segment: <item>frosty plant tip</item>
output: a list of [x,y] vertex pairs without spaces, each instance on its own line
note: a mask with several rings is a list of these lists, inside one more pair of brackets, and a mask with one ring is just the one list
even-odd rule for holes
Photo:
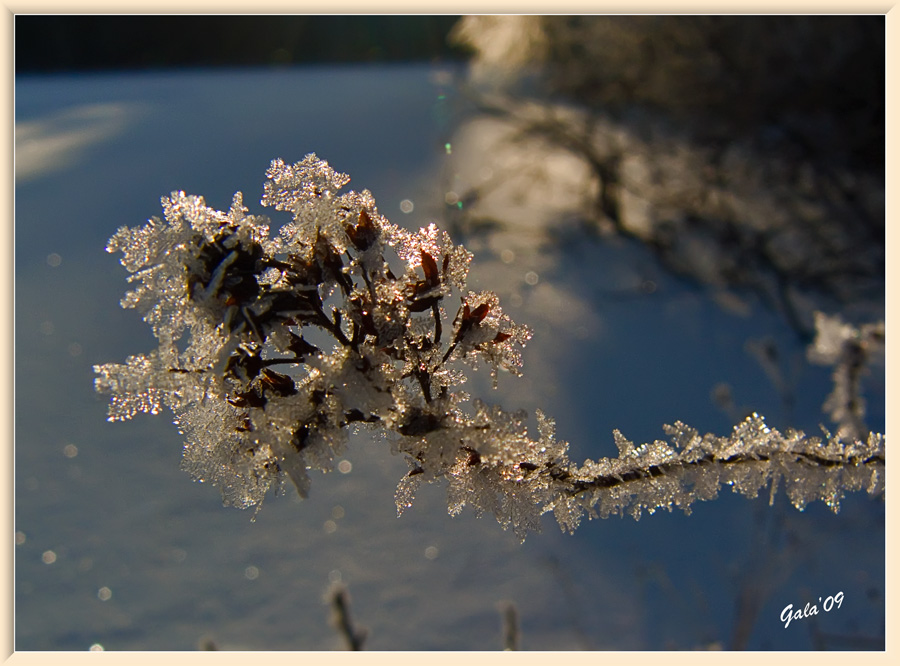
[[409,461],[409,469],[394,494],[399,512],[409,506],[420,482],[448,481],[449,513],[458,514],[465,505],[492,513],[504,528],[512,526],[519,537],[539,528],[540,514],[552,511],[563,530],[573,531],[580,519],[677,507],[689,512],[692,501],[713,499],[723,483],[751,497],[766,486],[773,498],[781,482],[798,509],[818,498],[837,510],[840,498],[848,491],[884,492],[884,437],[871,433],[864,441],[777,432],[754,414],[727,436],[701,435],[680,422],[666,428],[671,441],[635,446],[615,431],[620,456],[576,465],[566,457],[567,444],[554,438],[554,422],[538,411],[536,436],[528,433],[525,414],[487,405],[458,390],[468,372],[486,365],[496,382],[500,370],[520,374],[522,349],[532,332],[505,315],[495,293],[467,291],[466,278],[472,255],[432,224],[412,234],[381,216],[369,191],[338,193],[350,180],[313,154],[298,163],[271,162],[261,203],[291,216],[273,235],[268,217],[250,214],[238,192],[226,213],[209,208],[201,197],[176,192],[162,199],[164,217],[137,229],[120,228],[106,249],[120,252],[134,288],[123,298],[122,307],[140,309],[160,344],[154,352],[129,357],[125,363],[95,366],[97,390],[111,394],[109,421],[170,409],[185,440],[183,466],[195,479],[210,482],[220,488],[226,504],[244,508],[260,504],[270,490],[277,491],[288,478],[303,497],[309,492],[309,469],[329,470],[343,450],[350,428],[366,428]]

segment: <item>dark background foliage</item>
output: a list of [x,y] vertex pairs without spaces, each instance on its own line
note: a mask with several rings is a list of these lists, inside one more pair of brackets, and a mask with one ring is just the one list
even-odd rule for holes
[[177,16],[160,15],[76,16],[51,16],[29,15],[16,17],[15,55],[17,72],[50,72],[92,70],[236,66],[273,66],[307,63],[425,61],[440,58],[460,58],[466,52],[447,43],[447,35],[459,16]]
[[[547,77],[553,90],[596,108],[613,109],[635,103],[669,112],[678,123],[707,138],[758,132],[774,125],[787,128],[810,152],[864,166],[884,160],[885,24],[884,16],[687,16],[545,17],[542,23],[549,37]],[[589,33],[594,39],[580,38]]]

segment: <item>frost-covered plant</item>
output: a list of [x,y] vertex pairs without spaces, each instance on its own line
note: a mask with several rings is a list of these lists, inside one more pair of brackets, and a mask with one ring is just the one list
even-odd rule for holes
[[864,437],[868,430],[864,423],[865,403],[860,387],[862,377],[868,370],[869,365],[884,362],[885,344],[885,325],[883,321],[855,327],[843,321],[840,316],[829,316],[818,311],[815,316],[816,336],[807,353],[809,361],[822,365],[834,365],[832,376],[834,387],[822,407],[838,425],[838,435],[854,438]]
[[257,506],[288,477],[302,497],[309,493],[309,469],[329,470],[344,448],[350,428],[367,428],[389,440],[393,452],[406,456],[410,470],[400,481],[395,497],[399,513],[410,505],[419,484],[447,479],[451,515],[470,505],[478,514],[489,512],[521,538],[551,511],[563,530],[573,531],[581,519],[678,507],[688,512],[693,501],[713,499],[723,483],[751,497],[766,486],[773,497],[781,481],[798,509],[819,498],[836,510],[843,493],[863,489],[874,495],[884,491],[884,437],[873,433],[863,440],[820,439],[792,431],[782,434],[754,414],[727,436],[701,435],[681,422],[666,428],[673,444],[658,441],[637,447],[615,431],[620,457],[575,465],[566,457],[567,443],[554,438],[554,422],[538,411],[536,436],[528,433],[527,415],[472,400],[457,387],[466,381],[465,370],[487,365],[496,384],[499,370],[520,374],[522,349],[532,332],[504,314],[495,293],[467,291],[466,278],[472,255],[433,225],[412,234],[380,216],[369,191],[338,193],[350,180],[311,154],[296,165],[272,161],[261,204],[290,213],[293,218],[270,237],[269,218],[249,214],[238,192],[228,212],[213,210],[199,197],[177,192],[162,199],[164,216],[138,229],[120,228],[106,249],[123,253],[122,262],[136,286],[122,301],[123,308],[140,308],[159,342],[157,351],[97,367],[96,389],[112,394],[108,420],[116,421],[169,407],[185,440],[183,467],[197,479],[220,487],[226,504],[243,508]]

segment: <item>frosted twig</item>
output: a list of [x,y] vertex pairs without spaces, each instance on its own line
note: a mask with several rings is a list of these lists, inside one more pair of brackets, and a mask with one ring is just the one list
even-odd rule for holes
[[[468,291],[466,281],[471,255],[433,224],[412,234],[381,217],[369,191],[337,193],[350,180],[311,154],[294,166],[275,159],[268,172],[262,204],[289,212],[293,217],[270,238],[268,217],[249,215],[239,192],[227,213],[208,208],[202,198],[177,192],[162,200],[166,220],[154,219],[142,229],[120,228],[106,249],[119,252],[137,287],[122,300],[123,307],[140,309],[160,343],[157,351],[128,358],[125,363],[95,366],[97,389],[112,395],[108,418],[113,421],[170,408],[185,439],[183,467],[195,477],[220,487],[226,504],[244,508],[257,505],[289,479],[302,497],[309,491],[308,469],[329,470],[343,450],[350,428],[365,428],[387,434],[394,452],[406,456],[410,469],[395,491],[398,513],[410,505],[420,482],[447,481],[450,514],[470,505],[478,514],[489,512],[521,538],[540,527],[540,515],[552,511],[562,529],[572,532],[584,514],[592,517],[678,507],[688,511],[694,501],[715,498],[721,483],[752,497],[764,486],[773,498],[780,482],[797,508],[820,499],[836,510],[844,492],[884,493],[884,437],[850,438],[841,433],[821,439],[790,431],[782,435],[754,414],[727,437],[703,436],[679,422],[668,429],[674,447],[659,441],[638,447],[614,432],[620,456],[574,466],[566,455],[568,443],[555,440],[553,420],[537,412],[537,437],[528,434],[526,414],[488,405],[459,390],[468,370],[487,365],[496,386],[500,370],[520,375],[522,349],[532,332],[506,316],[495,293]],[[389,256],[404,267],[395,275]]]
[[816,337],[808,352],[809,361],[822,365],[833,365],[833,389],[822,407],[838,425],[838,432],[844,436],[860,438],[865,437],[868,430],[864,424],[865,404],[861,389],[862,376],[867,372],[870,365],[883,362],[885,347],[885,326],[884,321],[855,327],[846,323],[838,316],[829,316],[817,311],[815,317]]
[[349,595],[344,587],[340,586],[335,586],[331,593],[331,603],[334,614],[334,621],[339,633],[343,636],[347,643],[348,647],[351,651],[361,651],[368,633],[363,629],[355,627],[350,617],[349,606]]
[[503,647],[504,651],[517,651],[519,648],[519,631],[518,614],[515,604],[511,602],[506,602],[501,605],[500,610],[502,618]]

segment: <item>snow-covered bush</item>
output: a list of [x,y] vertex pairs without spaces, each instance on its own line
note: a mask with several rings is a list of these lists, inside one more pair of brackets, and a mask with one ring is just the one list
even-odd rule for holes
[[478,513],[489,512],[521,538],[540,527],[540,515],[552,511],[563,530],[574,531],[584,514],[592,518],[678,507],[688,512],[693,501],[714,499],[723,483],[752,498],[765,487],[773,498],[781,483],[797,508],[821,499],[836,511],[844,492],[863,490],[875,496],[884,493],[884,436],[840,432],[823,438],[772,429],[755,413],[726,436],[702,435],[681,422],[665,427],[670,439],[637,446],[615,431],[620,456],[576,465],[568,459],[566,442],[555,439],[553,420],[537,412],[537,433],[529,433],[526,414],[473,400],[460,389],[468,373],[486,364],[496,384],[500,370],[519,375],[530,330],[505,315],[494,292],[470,292],[465,284],[472,255],[433,224],[412,234],[381,216],[369,191],[338,193],[350,180],[313,154],[296,164],[272,161],[261,204],[293,216],[271,236],[269,218],[250,214],[238,192],[226,213],[209,208],[202,198],[178,192],[162,199],[164,215],[137,229],[120,228],[106,249],[119,252],[135,286],[122,301],[123,307],[140,309],[159,342],[158,350],[97,367],[96,389],[111,394],[110,421],[170,408],[185,439],[183,467],[195,478],[219,486],[226,504],[243,508],[257,506],[289,478],[302,497],[309,493],[309,469],[329,470],[345,445],[349,429],[366,428],[409,461],[409,472],[400,480],[395,497],[399,513],[411,504],[419,484],[447,479],[450,514],[470,505]]

